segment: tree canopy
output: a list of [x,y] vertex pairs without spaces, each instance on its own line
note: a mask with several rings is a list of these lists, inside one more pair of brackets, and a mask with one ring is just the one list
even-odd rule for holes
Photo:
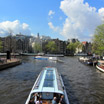
[[67,47],[67,49],[68,49],[72,52],[70,53],[75,53],[77,47],[78,48],[82,48],[82,44],[80,42],[76,42],[74,43],[69,43]]
[[40,44],[39,43],[35,43],[34,46],[34,51],[37,53],[42,51],[42,48]]
[[103,55],[104,53],[104,24],[103,24],[101,25],[100,25],[96,28],[95,33],[92,40],[92,52],[96,53],[94,54]]
[[49,41],[47,45],[46,43],[46,48],[48,52],[53,53],[54,53],[58,50],[55,42],[53,41]]

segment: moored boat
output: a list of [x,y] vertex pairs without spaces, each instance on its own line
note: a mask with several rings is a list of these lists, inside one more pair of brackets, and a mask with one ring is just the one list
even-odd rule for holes
[[87,57],[81,57],[80,56],[79,61],[87,65],[92,65],[93,64],[92,60]]
[[25,104],[29,104],[36,101],[36,95],[35,97],[33,96],[37,94],[38,98],[41,98],[42,104],[52,104],[52,101],[55,97],[56,102],[59,103],[61,98],[61,101],[65,102],[60,104],[69,104],[69,102],[65,87],[62,79],[61,74],[60,76],[56,68],[52,67],[45,67],[41,72],[36,80],[35,84],[34,84],[32,89],[27,99]]
[[102,71],[103,73],[104,71],[104,60],[99,60],[96,66],[98,70]]
[[97,59],[95,59],[92,57],[79,57],[79,61],[87,65],[96,65],[97,63]]

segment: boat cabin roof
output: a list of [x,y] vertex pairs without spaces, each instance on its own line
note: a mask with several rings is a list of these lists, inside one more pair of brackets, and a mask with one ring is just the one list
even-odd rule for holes
[[99,60],[98,62],[102,64],[104,64],[104,60]]
[[38,77],[35,83],[33,88],[32,93],[39,92],[45,92],[58,93],[63,94],[63,89],[61,79],[58,73],[56,68],[52,67],[45,67],[43,71],[42,70]]

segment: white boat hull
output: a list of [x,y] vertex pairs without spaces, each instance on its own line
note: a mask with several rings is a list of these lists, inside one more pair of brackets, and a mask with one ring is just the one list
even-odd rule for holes
[[100,68],[97,64],[96,67],[96,68],[101,71],[104,72],[104,69]]

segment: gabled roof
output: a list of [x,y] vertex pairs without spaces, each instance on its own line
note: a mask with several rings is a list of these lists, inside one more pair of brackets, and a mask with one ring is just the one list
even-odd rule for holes
[[87,41],[83,41],[82,44],[85,45],[87,44]]

